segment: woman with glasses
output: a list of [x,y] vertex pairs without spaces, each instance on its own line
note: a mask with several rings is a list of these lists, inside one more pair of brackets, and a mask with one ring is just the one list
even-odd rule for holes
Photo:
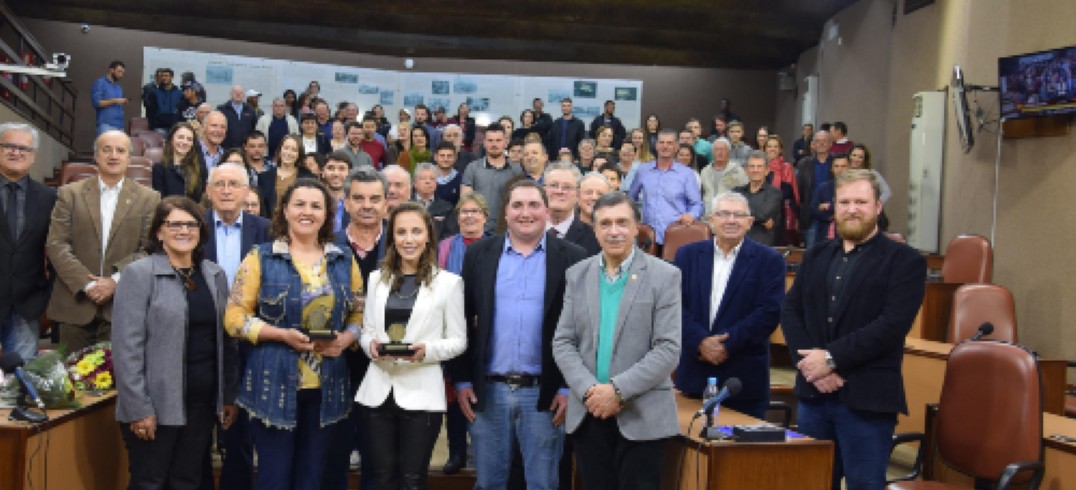
[[227,278],[221,268],[204,257],[203,247],[209,233],[202,210],[187,197],[165,197],[158,205],[151,221],[145,256],[127,266],[117,287],[113,311],[112,350],[117,393],[116,414],[129,458],[130,488],[198,488],[202,480],[203,459],[199,456],[208,453],[213,426],[218,418],[225,429],[231,425],[236,415],[235,399],[238,386],[236,341],[223,335],[223,318],[228,292]]

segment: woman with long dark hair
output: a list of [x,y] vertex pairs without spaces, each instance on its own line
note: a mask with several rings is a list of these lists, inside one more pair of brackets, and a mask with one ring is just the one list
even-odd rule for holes
[[205,192],[207,173],[204,164],[194,149],[196,136],[193,126],[187,122],[180,122],[173,125],[165,141],[161,162],[154,163],[151,170],[152,180],[152,187],[160,193],[162,197],[173,196],[186,196],[196,202],[200,202]]
[[426,127],[420,125],[410,129],[410,144],[408,149],[399,153],[396,163],[410,172],[412,172],[417,164],[424,162],[432,162],[432,156],[429,147],[429,137]]
[[273,218],[270,214],[276,208],[276,204],[285,192],[298,180],[304,178],[316,178],[316,176],[302,165],[304,157],[304,151],[301,138],[296,135],[287,135],[282,140],[274,160],[277,164],[258,176],[257,187],[263,203],[262,208],[266,218]]
[[[360,347],[373,359],[354,400],[363,407],[369,439],[379,445],[372,455],[379,490],[425,489],[430,459],[446,407],[443,370],[440,363],[458,356],[466,349],[466,326],[463,307],[463,286],[461,277],[438,267],[432,219],[421,204],[406,201],[395,208],[388,218],[386,252],[381,269],[370,274]],[[390,342],[405,343],[410,352],[396,354],[379,349]]]

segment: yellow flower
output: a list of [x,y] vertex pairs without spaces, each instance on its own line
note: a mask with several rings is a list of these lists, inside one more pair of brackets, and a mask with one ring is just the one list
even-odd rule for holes
[[111,389],[113,381],[110,373],[106,371],[98,374],[95,379],[94,384],[97,389],[104,390]]
[[82,359],[77,363],[75,367],[76,371],[79,375],[84,377],[90,374],[95,368],[93,362],[87,359]]

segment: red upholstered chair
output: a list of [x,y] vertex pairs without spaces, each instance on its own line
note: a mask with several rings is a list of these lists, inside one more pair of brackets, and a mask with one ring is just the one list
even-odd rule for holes
[[149,159],[153,163],[160,163],[163,158],[163,148],[159,147],[149,147],[144,150],[143,156]]
[[143,140],[146,147],[163,147],[165,137],[161,134],[155,131],[150,131],[146,132],[142,132],[137,135],[137,137]]
[[648,254],[652,255],[656,255],[657,251],[656,234],[654,230],[651,226],[644,224],[638,224],[639,232],[636,239],[636,243],[638,247]]
[[140,156],[144,155],[145,150],[146,146],[145,141],[139,138],[135,137],[134,138],[130,138],[131,142],[131,156]]
[[986,238],[976,235],[960,235],[952,240],[947,247],[942,268],[943,281],[947,283],[990,283],[992,279],[992,247]]
[[1002,286],[990,284],[964,284],[954,291],[950,323],[947,337],[949,343],[956,343],[971,338],[984,322],[990,322],[994,327],[993,333],[983,338],[1016,343],[1018,340],[1014,301],[1011,292]]
[[676,252],[680,246],[694,242],[709,239],[711,235],[709,227],[707,224],[701,221],[694,221],[689,225],[685,225],[675,222],[669,225],[665,232],[665,237],[662,258],[667,261],[672,261],[675,257]]
[[[1037,489],[1043,476],[1042,411],[1042,393],[1040,375],[1034,355],[1020,347],[1006,342],[988,341],[966,341],[955,346],[949,354],[936,419],[936,452],[944,464],[976,479],[976,488],[1006,489],[1012,484],[1028,481],[1027,488]],[[939,490],[959,487],[932,481],[901,481],[891,483],[888,488],[894,490]],[[925,442],[920,438],[920,457],[917,462],[921,462]],[[915,478],[918,469],[908,476]]]
[[128,134],[135,135],[137,130],[150,130],[148,119],[143,117],[134,117],[129,119]]
[[62,166],[60,174],[60,184],[62,185],[83,180],[97,175],[97,168],[95,164],[80,162],[68,162]]
[[151,168],[153,163],[149,158],[142,156],[131,156],[128,167],[141,167],[147,169],[147,170]]

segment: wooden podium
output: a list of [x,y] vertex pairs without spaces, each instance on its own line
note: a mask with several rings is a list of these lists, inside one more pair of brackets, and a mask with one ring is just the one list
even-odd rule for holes
[[116,395],[114,391],[100,397],[83,396],[83,407],[72,410],[48,410],[50,420],[37,426],[8,420],[10,410],[0,410],[0,490],[42,489],[46,488],[70,490],[122,489],[126,487],[128,479],[127,455],[114,414]]
[[[757,489],[778,490],[787,489],[792,490],[829,489],[831,484],[834,450],[832,442],[815,440],[805,437],[784,442],[766,443],[748,443],[729,441],[706,442],[698,437],[703,418],[698,420],[689,435],[688,427],[701,402],[677,394],[678,413],[682,432],[668,447],[664,463],[665,471],[662,480],[664,488],[678,490]],[[716,423],[720,425],[758,424],[762,421],[723,407]]]

